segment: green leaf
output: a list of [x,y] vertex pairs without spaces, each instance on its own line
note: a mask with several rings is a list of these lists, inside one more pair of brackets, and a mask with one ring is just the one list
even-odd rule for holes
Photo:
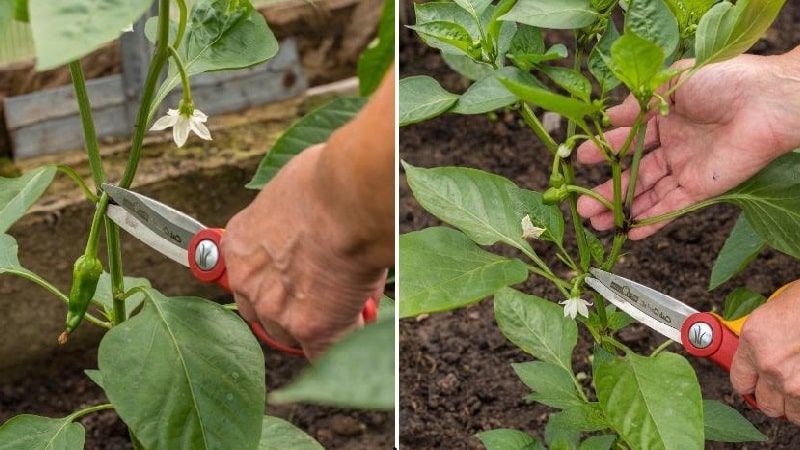
[[724,319],[730,321],[738,319],[748,314],[766,302],[766,297],[760,294],[743,287],[740,287],[735,289],[729,294],[726,297],[722,314]]
[[663,0],[630,0],[625,21],[625,34],[631,32],[660,47],[664,55],[668,57],[676,50],[680,40],[680,34],[677,20]]
[[57,170],[55,166],[46,166],[32,170],[18,178],[6,178],[0,177],[0,233],[5,233],[16,221],[20,219],[41,196],[53,180]]
[[484,78],[471,85],[464,94],[459,97],[457,103],[448,111],[453,113],[466,114],[481,114],[493,111],[510,105],[518,101],[517,97],[506,89],[498,79],[503,78],[513,79],[525,83],[541,85],[534,76],[515,67],[507,66],[489,74]]
[[278,417],[264,416],[263,421],[261,439],[258,450],[324,450],[324,448],[312,437],[289,422]]
[[621,81],[617,78],[609,67],[607,61],[611,61],[611,47],[615,41],[619,38],[619,34],[612,20],[608,22],[606,29],[601,38],[591,51],[587,61],[588,69],[598,82],[603,93],[607,92],[619,85]]
[[383,295],[380,301],[380,304],[378,310],[377,321],[394,320],[395,316],[395,300],[385,295]]
[[496,429],[478,433],[475,435],[483,444],[487,450],[545,450],[545,447],[536,439],[521,431],[510,429]]
[[16,4],[16,0],[0,0],[0,36],[5,36],[7,29],[14,19],[14,16]]
[[584,228],[585,235],[586,235],[589,248],[592,259],[597,266],[602,265],[605,257],[605,247],[601,240],[590,230]]
[[365,105],[367,100],[362,98],[337,98],[312,111],[290,126],[277,140],[261,161],[252,180],[245,187],[252,189],[260,189],[274,177],[280,169],[288,163],[292,158],[311,146],[326,142],[334,131],[347,123],[354,118],[360,109]]
[[521,220],[526,215],[530,215],[532,220],[548,229],[557,240],[563,238],[563,217],[557,207],[542,204],[541,194],[519,188],[506,178],[475,169],[455,167],[444,167],[428,169],[417,168],[403,161],[408,182],[417,201],[427,210],[443,221],[452,225],[464,232],[471,239],[481,245],[490,245],[499,241],[517,248],[529,254],[533,252],[529,244],[522,236]]
[[29,0],[15,0],[14,2],[15,6],[14,11],[14,19],[21,22],[28,23],[30,22],[29,7]]
[[[507,22],[499,20],[500,17],[508,12],[516,4],[517,0],[501,0],[493,8],[486,27],[486,34],[491,43],[493,43],[497,52],[498,56],[503,56],[503,51],[498,47],[502,47],[499,42],[503,39],[503,34],[508,26],[511,26],[510,30],[513,32],[512,37],[516,34],[518,27],[515,22]],[[499,66],[502,66],[502,60],[500,60]]]
[[479,62],[474,60],[468,56],[442,52],[441,57],[448,67],[457,72],[466,78],[475,81],[479,80],[494,72],[494,70],[491,65],[483,62]]
[[766,242],[754,231],[744,215],[740,215],[731,232],[726,240],[715,261],[713,266],[708,289],[713,290],[738,274],[752,262],[765,246]]
[[[251,5],[249,1],[231,0],[198,0],[190,12],[184,36],[177,50],[182,60],[188,77],[205,72],[246,68],[262,63],[276,55],[278,50],[278,42],[266,22],[263,15]],[[171,57],[168,76],[159,88],[151,107],[151,116],[169,92],[180,84],[180,75]],[[196,105],[201,109],[203,105]]]
[[520,260],[498,256],[481,249],[462,233],[448,228],[436,227],[401,235],[399,239],[400,263],[400,271],[404,274],[399,279],[402,298],[399,302],[400,318],[415,316],[420,314],[455,309],[482,300],[504,287],[520,283],[527,279],[528,274],[526,265]]
[[720,402],[713,400],[703,400],[704,423],[705,435],[706,440],[722,442],[764,442],[769,439],[757,429],[744,417],[736,410]]
[[544,432],[544,438],[550,450],[577,450],[580,438],[580,430],[571,423],[568,419],[564,417],[563,412],[550,413]]
[[473,38],[465,27],[457,23],[442,20],[422,23],[408,27],[425,38],[427,43],[431,46],[447,52],[454,48],[475,59],[480,58],[480,48],[473,45]]
[[589,0],[519,0],[510,12],[500,17],[500,20],[513,21],[542,28],[561,29],[571,29],[582,28],[592,24],[597,19],[597,14],[592,8]]
[[[459,25],[465,29],[471,37],[470,42],[480,38],[481,34],[476,21],[470,14],[454,2],[443,2],[438,1],[424,3],[414,4],[414,9],[417,26],[425,23],[441,21],[453,23]],[[421,35],[421,37],[426,44],[432,47],[440,49],[444,53],[448,53],[463,54],[462,51],[442,41],[437,40],[428,36]]]
[[494,300],[495,318],[502,333],[512,342],[524,351],[543,361],[556,365],[571,373],[571,360],[572,352],[577,342],[577,326],[575,321],[564,316],[563,310],[559,305],[539,297],[527,295],[509,288],[504,288],[497,293]]
[[617,435],[603,435],[599,436],[592,436],[583,441],[580,445],[578,450],[610,450],[617,438]]
[[400,80],[399,85],[399,125],[404,126],[433,118],[447,111],[458,99],[458,95],[450,93],[443,89],[436,80],[428,76],[412,76]]
[[550,49],[546,49],[541,30],[537,28],[528,25],[520,24],[512,38],[507,52],[507,56],[516,66],[525,71],[529,71],[533,66],[547,61],[566,58],[568,54],[566,47],[562,44],[555,44]]
[[790,152],[776,159],[752,178],[721,197],[722,200],[737,204],[744,212],[744,216],[755,232],[759,234],[771,247],[800,259],[800,179],[797,175],[800,171],[800,153]]
[[551,92],[531,84],[526,84],[506,78],[501,78],[500,81],[507,89],[516,95],[521,99],[543,108],[560,114],[578,123],[583,123],[585,116],[599,113],[602,109],[600,106],[557,94]]
[[592,87],[590,81],[579,72],[569,68],[557,66],[542,66],[541,71],[560,87],[568,92],[575,97],[586,102],[590,101]]
[[363,97],[369,97],[379,86],[394,61],[395,14],[395,0],[385,0],[376,38],[360,56],[358,62],[359,95]]
[[72,422],[70,418],[57,419],[25,414],[13,417],[0,427],[0,450],[83,450],[85,441],[85,428],[79,423]]
[[598,402],[582,402],[567,407],[561,411],[550,416],[550,422],[554,427],[571,432],[568,434],[578,434],[582,432],[593,432],[609,428],[609,424],[604,417],[603,409]]
[[701,19],[696,32],[695,43],[696,68],[731,58],[744,52],[760,39],[770,26],[777,16],[786,0],[738,0],[735,6],[726,0],[713,6]]
[[142,312],[107,332],[99,346],[98,360],[106,394],[123,420],[146,448],[220,450],[230,449],[255,450],[260,439],[265,396],[263,355],[260,347],[247,326],[238,316],[213,302],[195,297],[168,298],[150,288]]
[[613,43],[611,47],[611,60],[606,62],[613,74],[635,93],[639,93],[641,88],[650,86],[651,82],[661,70],[665,60],[665,55],[661,48],[629,31]]
[[36,283],[50,292],[55,295],[66,301],[68,298],[49,282],[33,272],[21,266],[18,259],[18,245],[15,239],[11,235],[0,234],[0,275],[5,274],[11,274],[28,280]]
[[30,2],[29,7],[31,27],[37,59],[36,70],[48,70],[78,59],[119,36],[122,29],[139,19],[152,4],[152,0],[66,0],[54,1],[39,0]]
[[595,382],[598,398],[612,427],[631,447],[651,450],[668,449],[681,450],[702,449],[704,440],[702,424],[702,400],[699,385],[693,369],[685,358],[673,353],[663,352],[654,357],[646,357],[631,353],[595,366],[596,371]]
[[301,402],[351,408],[394,409],[395,394],[394,321],[382,321],[367,326],[350,334],[317,359],[302,375],[287,386],[271,393],[269,399],[273,403]]
[[696,26],[705,13],[706,14],[716,2],[716,0],[666,0],[665,2],[678,21],[680,31],[682,36],[693,34],[696,30]]
[[476,21],[480,20],[483,13],[491,4],[493,0],[454,0],[459,6],[470,14]]
[[104,389],[104,384],[102,372],[96,369],[85,369],[84,372],[88,378],[101,388]]
[[[101,275],[93,300],[101,305],[105,313],[106,317],[114,317],[112,282],[110,274],[104,271]],[[127,317],[131,317],[131,313],[135,312],[144,300],[144,293],[136,293],[127,298],[125,302],[126,306]],[[150,287],[150,283],[146,278],[124,277],[123,281],[125,293],[136,287]]]
[[541,361],[532,361],[530,362],[511,364],[514,371],[524,384],[534,391],[525,398],[551,407],[561,409],[585,403],[580,398],[573,382],[573,376],[571,372],[567,372],[563,366]]

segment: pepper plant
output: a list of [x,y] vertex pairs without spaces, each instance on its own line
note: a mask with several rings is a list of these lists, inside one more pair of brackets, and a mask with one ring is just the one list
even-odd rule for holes
[[[703,400],[696,375],[684,356],[667,351],[668,342],[648,355],[638,354],[616,339],[614,333],[632,321],[584,285],[590,266],[611,271],[621,256],[629,229],[678,216],[716,202],[730,202],[744,211],[730,248],[750,239],[756,241],[749,251],[724,251],[715,267],[717,285],[731,277],[765,245],[800,258],[798,227],[800,154],[790,152],[745,183],[723,195],[676,213],[635,222],[630,216],[648,114],[670,114],[670,95],[700,69],[743,53],[763,35],[777,15],[784,1],[638,0],[459,0],[416,4],[413,29],[424,43],[441,51],[443,62],[472,82],[462,94],[448,92],[431,76],[413,76],[400,80],[400,125],[406,126],[447,113],[486,114],[503,107],[517,112],[550,154],[549,188],[540,194],[497,175],[465,167],[419,168],[403,162],[407,182],[420,205],[447,225],[413,231],[400,237],[400,317],[456,309],[494,295],[494,314],[501,333],[535,359],[511,366],[532,392],[527,398],[555,409],[544,431],[544,442],[521,431],[502,429],[477,434],[488,450],[535,448],[608,449],[702,449],[706,440],[737,442],[766,438],[734,409],[716,401]],[[587,139],[601,149],[613,181],[613,198],[609,201],[578,183],[572,149]],[[622,147],[614,150],[603,134],[611,91],[619,86],[633,95],[642,109]],[[583,224],[576,207],[579,195],[591,195],[613,212],[615,229],[606,244]],[[591,384],[575,373],[572,365],[580,325],[594,341]],[[561,298],[546,299],[510,288],[532,277],[552,283]],[[568,120],[565,139],[559,143],[543,124],[542,115],[549,110]],[[569,30],[570,42],[547,46],[543,37],[548,29]],[[514,249],[518,257],[496,255],[484,247],[500,243]],[[560,264],[551,268],[540,255],[542,251],[554,252]],[[673,61],[694,57],[689,67],[675,68]],[[568,225],[574,230],[574,246],[564,242]],[[735,307],[750,308],[758,301],[735,301]],[[623,190],[622,173],[630,172],[629,188]],[[537,252],[529,241],[542,241]]]
[[[40,0],[8,0],[0,2],[0,35],[12,20],[30,22],[36,50],[36,69],[45,70],[68,64],[78,104],[94,186],[90,188],[69,166],[40,166],[17,178],[0,178],[0,274],[19,276],[37,284],[67,306],[64,332],[57,339],[67,346],[70,334],[80,332],[82,321],[108,329],[98,347],[98,370],[87,370],[85,374],[104,389],[110,403],[85,407],[62,419],[23,414],[12,418],[0,427],[0,450],[52,449],[83,450],[86,432],[77,419],[100,410],[114,409],[129,428],[133,449],[322,449],[314,439],[282,419],[265,415],[265,370],[262,350],[246,324],[233,313],[234,307],[195,297],[165,297],[142,278],[124,277],[118,227],[104,216],[110,197],[99,188],[106,180],[80,58],[129,29],[150,7],[153,0],[67,0],[55,2]],[[263,16],[246,0],[195,0],[189,9],[186,0],[158,0],[158,15],[148,21],[144,31],[155,45],[141,98],[124,174],[113,182],[127,189],[135,178],[147,130],[173,129],[174,142],[182,147],[193,133],[205,140],[213,138],[204,123],[208,120],[191,96],[191,77],[205,72],[248,68],[275,56],[279,45]],[[59,171],[79,184],[88,200],[96,204],[84,252],[74,264],[72,287],[68,296],[41,276],[20,265],[16,240],[6,232],[46,190]],[[344,340],[335,355],[323,356],[311,371],[275,397],[276,401],[309,401],[353,407],[393,408],[393,358],[366,358],[362,355],[382,354],[387,341],[385,331],[394,329],[384,310],[384,319]],[[356,394],[345,388],[331,395],[330,384],[370,374],[377,365],[383,378],[367,377]],[[178,105],[169,105],[167,116],[154,120],[167,94],[178,87],[184,93]],[[377,64],[390,56],[372,52],[363,64]],[[98,244],[104,234],[108,256],[98,255]],[[367,85],[381,76],[370,73],[362,78]]]

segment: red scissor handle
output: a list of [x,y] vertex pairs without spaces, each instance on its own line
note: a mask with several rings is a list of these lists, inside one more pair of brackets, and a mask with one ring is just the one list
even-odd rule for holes
[[[739,341],[738,335],[724,325],[719,317],[711,313],[705,312],[690,315],[685,321],[681,329],[681,339],[684,347],[691,355],[710,359],[725,370],[730,373],[732,361],[738,347]],[[746,403],[753,408],[758,409],[757,402],[752,395],[748,394],[743,396]]]
[[[224,259],[221,249],[221,241],[224,234],[224,229],[206,228],[197,233],[192,239],[188,248],[188,256],[190,269],[195,277],[202,282],[217,284],[227,291],[231,292],[226,270]],[[302,349],[281,344],[269,336],[259,322],[251,322],[250,326],[252,331],[261,342],[276,350],[298,356],[305,356]],[[373,323],[377,318],[377,305],[374,299],[370,297],[367,301],[362,311],[362,317],[365,323]]]

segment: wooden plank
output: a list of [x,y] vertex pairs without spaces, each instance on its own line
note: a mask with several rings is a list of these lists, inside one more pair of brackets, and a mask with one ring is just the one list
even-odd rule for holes
[[[241,71],[218,72],[199,75],[192,78],[192,93],[197,107],[209,115],[239,111],[251,106],[279,101],[301,95],[305,92],[306,84],[295,41],[291,40],[281,42],[279,54],[266,63]],[[4,99],[7,126],[17,159],[81,148],[84,144],[77,106],[71,86]],[[129,137],[134,128],[129,124],[122,75],[115,75],[90,81],[86,85],[92,104],[98,137]],[[177,108],[182,91],[178,88],[165,99],[165,107]]]

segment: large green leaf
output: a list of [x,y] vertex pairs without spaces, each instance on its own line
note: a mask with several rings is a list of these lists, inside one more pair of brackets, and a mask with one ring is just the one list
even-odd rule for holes
[[603,93],[607,92],[619,85],[620,81],[609,67],[607,61],[611,61],[611,47],[615,41],[619,38],[619,34],[613,22],[609,20],[606,29],[601,38],[591,51],[587,61],[588,69],[598,82]]
[[399,85],[399,125],[404,126],[433,118],[447,111],[458,99],[458,95],[448,92],[442,88],[436,80],[428,76],[412,76],[400,80]]
[[731,232],[719,253],[713,265],[708,289],[712,290],[734,277],[753,261],[767,243],[752,229],[744,215],[740,215]]
[[14,275],[36,283],[64,301],[68,298],[49,282],[33,272],[21,266],[18,259],[18,246],[16,241],[12,236],[4,234],[0,234],[0,275],[5,274]]
[[598,436],[592,436],[583,441],[580,445],[578,450],[610,450],[612,446],[616,440],[617,436],[615,435],[602,435]]
[[519,0],[510,12],[500,17],[500,20],[514,21],[542,28],[561,29],[573,29],[585,27],[593,23],[597,17],[597,13],[592,9],[590,0]]
[[149,288],[142,313],[106,332],[99,348],[98,361],[106,394],[125,423],[147,449],[256,450],[260,440],[265,396],[263,355],[260,347],[245,323],[233,313],[213,302],[195,297],[168,298]]
[[726,295],[722,315],[725,320],[735,320],[749,314],[758,307],[765,303],[767,297],[743,287],[735,288],[730,294]]
[[765,33],[777,16],[786,0],[738,0],[735,6],[726,0],[717,4],[706,13],[701,19],[696,32],[695,44],[696,68],[701,66],[731,58],[746,51]]
[[577,326],[575,321],[564,316],[563,309],[557,304],[536,296],[526,295],[518,291],[508,288],[504,288],[497,293],[494,300],[495,318],[501,331],[507,338],[521,349],[541,360],[560,367],[571,373],[571,360],[572,352],[577,342]]
[[400,317],[410,317],[425,313],[455,309],[481,300],[493,294],[501,288],[523,282],[528,276],[527,268],[522,261],[499,256],[483,250],[462,233],[448,228],[435,227],[402,235],[399,239],[400,289],[402,297],[399,301],[399,309]]
[[523,383],[534,391],[525,398],[551,407],[561,409],[573,406],[578,406],[584,403],[580,398],[573,380],[573,374],[564,370],[563,366],[541,361],[532,361],[528,362],[512,364],[512,368]]
[[368,100],[361,98],[337,98],[312,111],[289,127],[277,140],[261,161],[252,179],[246,187],[252,189],[260,189],[274,177],[280,169],[284,166],[295,156],[311,146],[326,142],[334,131],[352,120]]
[[584,118],[588,115],[599,113],[603,108],[599,105],[582,101],[554,93],[533,84],[528,84],[506,78],[501,78],[500,82],[511,92],[518,96],[517,97],[540,107],[544,109],[558,113],[573,121],[580,123],[584,123]]
[[[107,317],[111,318],[114,314],[112,284],[110,273],[103,272],[98,283],[93,299],[96,302],[100,304]],[[126,312],[128,317],[139,308],[144,300],[144,293],[135,293],[125,299],[126,307]],[[123,282],[125,292],[138,287],[151,287],[150,283],[146,278],[124,277]]]
[[580,72],[570,68],[558,66],[542,66],[541,69],[543,73],[549,77],[552,81],[575,97],[586,102],[590,102],[592,87],[590,81]]
[[493,0],[455,0],[455,2],[471,15],[478,22],[484,12],[491,4]]
[[607,361],[595,367],[596,371],[595,382],[598,398],[612,427],[631,447],[651,450],[668,449],[681,450],[702,449],[704,441],[702,401],[699,385],[693,369],[685,358],[673,353],[663,352],[654,357],[646,357],[633,353]]
[[393,409],[395,394],[395,322],[384,320],[368,326],[349,335],[321,356],[297,379],[287,386],[271,393],[269,400],[277,403],[300,402],[352,408]]
[[515,67],[507,66],[489,74],[484,78],[471,85],[464,94],[459,97],[457,103],[448,111],[453,113],[468,114],[481,114],[511,105],[517,101],[517,96],[509,92],[499,81],[499,77],[515,80],[530,84],[539,84],[538,80],[532,75]]
[[8,420],[0,429],[0,450],[83,450],[85,441],[85,428],[79,423],[75,423],[70,418],[58,419],[25,414],[16,416]]
[[744,211],[744,215],[754,231],[760,235],[771,247],[800,259],[800,153],[791,152],[778,158],[749,180],[721,197],[722,200],[736,204]]
[[138,20],[151,5],[153,0],[61,0],[57,1],[33,0],[29,4],[29,10],[32,33],[37,56],[36,69],[41,70],[51,69],[77,59],[96,49],[119,36],[123,28]]
[[289,422],[278,417],[264,416],[263,420],[261,440],[258,450],[324,450],[324,448],[312,437]]
[[452,49],[456,49],[458,53],[462,53],[476,59],[480,57],[480,48],[474,45],[472,36],[466,28],[458,23],[442,20],[420,23],[409,27],[423,37],[430,46],[438,48],[444,52],[452,52]]
[[665,2],[678,21],[681,34],[684,36],[692,34],[696,31],[696,26],[700,20],[714,5],[717,0],[665,0]]
[[376,38],[362,54],[359,58],[358,64],[359,94],[363,97],[369,97],[378,87],[395,59],[394,47],[394,40],[396,23],[394,14],[395,6],[395,0],[385,0]]
[[0,233],[5,233],[16,221],[20,219],[41,196],[53,180],[57,169],[53,166],[46,166],[32,170],[18,178],[6,178],[0,177]]
[[[249,1],[229,0],[198,0],[190,12],[184,36],[177,50],[181,57],[188,76],[213,71],[240,69],[260,64],[276,55],[278,50],[278,42],[266,22],[263,15],[251,5]],[[151,108],[151,116],[169,92],[180,84],[180,74],[171,58],[168,76],[159,89]]]
[[606,62],[608,66],[616,77],[624,83],[631,91],[639,92],[640,88],[650,86],[651,82],[661,70],[665,60],[665,54],[659,46],[631,32],[627,32],[612,44],[610,51],[611,60]]
[[475,436],[480,440],[487,450],[545,450],[544,446],[541,442],[521,431],[510,429],[496,429],[478,433]]
[[500,241],[532,254],[531,246],[523,237],[521,222],[525,215],[529,215],[534,225],[545,228],[548,232],[541,237],[559,241],[563,240],[564,221],[559,209],[555,206],[543,204],[539,193],[521,189],[506,178],[475,169],[454,167],[445,167],[429,169],[417,168],[404,162],[407,179],[416,199],[425,209],[444,221],[458,228],[480,245],[490,245]]
[[676,50],[680,40],[680,34],[677,20],[663,0],[630,0],[625,21],[625,33],[632,32],[661,48],[664,55],[668,57]]
[[494,70],[491,65],[481,62],[477,62],[468,56],[442,52],[441,55],[443,61],[453,70],[457,72],[466,78],[475,81],[482,79],[493,72]]
[[763,442],[769,439],[756,428],[744,417],[736,410],[718,401],[710,400],[703,400],[705,439],[708,440],[722,442],[753,442],[751,441]]

